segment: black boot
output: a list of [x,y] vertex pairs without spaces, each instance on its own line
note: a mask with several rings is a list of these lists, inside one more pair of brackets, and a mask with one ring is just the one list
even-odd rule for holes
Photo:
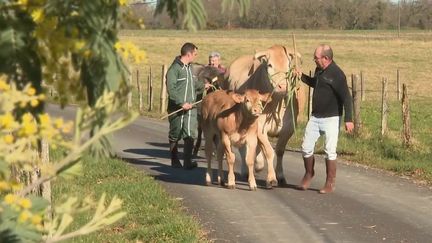
[[194,139],[190,138],[186,138],[185,140],[184,138],[184,166],[182,166],[186,169],[192,169],[196,167],[197,167],[197,163],[194,161],[192,161],[192,152],[194,145]]
[[170,146],[171,164],[172,167],[175,168],[182,168],[182,165],[178,158],[178,153],[177,144],[179,144],[175,141],[171,141],[169,142]]

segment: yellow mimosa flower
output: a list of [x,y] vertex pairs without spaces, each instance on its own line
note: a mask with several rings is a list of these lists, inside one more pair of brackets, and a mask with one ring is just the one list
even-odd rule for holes
[[10,88],[9,84],[6,83],[8,82],[4,81],[6,80],[0,79],[0,91],[8,91]]
[[0,123],[2,127],[7,128],[5,129],[11,128],[15,121],[14,117],[13,116],[9,111],[8,113],[7,113],[2,116],[0,116]]
[[16,196],[13,194],[7,194],[4,198],[4,202],[7,204],[11,205],[12,204],[16,201]]
[[30,105],[33,107],[35,107],[39,105],[39,101],[37,99],[33,99],[32,101],[31,99]]
[[32,204],[30,200],[26,198],[21,198],[23,199],[20,199],[18,203],[22,208],[27,209],[31,208]]
[[32,96],[36,94],[36,90],[32,87],[31,87],[27,89],[26,93],[30,96]]
[[21,212],[18,218],[18,221],[22,223],[26,222],[30,217],[32,217],[31,211],[30,213],[28,210],[25,210]]
[[33,215],[31,219],[32,224],[35,225],[39,225],[42,221],[42,217],[39,215]]
[[14,137],[10,134],[8,134],[4,136],[3,139],[6,144],[12,144],[14,141]]

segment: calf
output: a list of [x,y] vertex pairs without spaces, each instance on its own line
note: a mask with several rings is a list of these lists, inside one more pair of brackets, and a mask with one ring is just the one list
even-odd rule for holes
[[235,93],[231,91],[219,90],[207,95],[203,100],[202,105],[202,124],[205,140],[205,152],[208,165],[207,167],[206,180],[207,185],[211,185],[211,161],[213,150],[213,142],[215,137],[218,142],[216,146],[218,165],[218,183],[223,186],[222,159],[225,152],[228,168],[228,188],[235,189],[235,180],[234,169],[235,155],[231,149],[231,145],[238,147],[245,144],[247,148],[246,161],[249,173],[248,180],[250,189],[255,191],[257,187],[253,171],[257,142],[258,123],[257,118],[263,113],[263,106],[262,102],[269,102],[270,94],[261,95],[257,90],[247,89],[243,95]]

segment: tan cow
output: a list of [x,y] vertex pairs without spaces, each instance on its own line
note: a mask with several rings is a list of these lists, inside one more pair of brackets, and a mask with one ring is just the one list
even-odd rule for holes
[[[226,76],[226,81],[224,88],[232,90],[243,90],[249,88],[253,88],[263,92],[267,92],[272,91],[272,101],[267,104],[262,114],[258,119],[258,142],[267,150],[271,150],[270,154],[265,151],[263,159],[262,153],[258,153],[255,167],[257,171],[264,167],[264,159],[267,161],[268,169],[266,183],[268,188],[276,186],[278,182],[282,184],[286,183],[283,171],[282,160],[286,145],[289,138],[293,135],[295,123],[300,110],[302,113],[305,101],[304,86],[300,85],[298,90],[293,95],[295,96],[287,106],[284,105],[284,99],[287,95],[287,90],[291,90],[286,78],[289,71],[294,63],[294,53],[283,46],[275,45],[263,51],[257,52],[253,55],[242,56],[233,61],[228,70]],[[278,136],[276,148],[277,159],[276,174],[273,166],[274,152],[270,142],[268,136]],[[248,149],[244,148],[240,150],[243,161]],[[295,54],[300,57],[299,53]]]
[[216,146],[218,165],[218,184],[223,185],[224,183],[222,165],[223,154],[225,153],[228,167],[228,188],[232,189],[235,188],[235,177],[234,170],[235,154],[231,151],[231,146],[237,146],[245,145],[247,148],[246,159],[249,175],[248,180],[250,189],[255,191],[257,187],[254,175],[254,164],[257,141],[257,135],[258,129],[257,118],[262,114],[263,108],[262,102],[266,101],[270,95],[261,95],[257,90],[249,89],[242,95],[235,93],[231,91],[219,90],[209,94],[203,99],[202,106],[202,124],[205,140],[205,152],[208,165],[207,167],[206,180],[207,185],[211,185],[211,162],[213,150],[213,140],[217,140]]

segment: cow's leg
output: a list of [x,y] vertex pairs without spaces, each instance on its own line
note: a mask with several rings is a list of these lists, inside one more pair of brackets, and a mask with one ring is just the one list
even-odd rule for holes
[[235,187],[235,177],[234,170],[235,154],[232,152],[231,147],[231,142],[228,136],[224,134],[223,134],[221,138],[221,142],[223,146],[226,157],[228,169],[228,180],[227,187],[230,189],[234,189]]
[[255,191],[257,188],[256,180],[254,176],[254,167],[255,157],[256,153],[255,153],[257,145],[257,141],[256,137],[250,137],[246,140],[248,141],[246,144],[247,149],[246,154],[246,161],[248,168],[248,175],[249,173],[248,180],[249,186],[251,191]]
[[196,156],[198,155],[199,150],[201,146],[202,134],[202,129],[200,124],[199,123],[197,130],[198,132],[196,142],[194,146],[193,155]]
[[273,163],[274,157],[274,151],[268,138],[267,131],[265,128],[265,116],[263,116],[259,118],[258,125],[258,134],[257,132],[258,143],[264,156],[266,161],[267,161],[267,171],[266,188],[272,188],[273,186],[277,186],[277,181],[276,177]]
[[283,156],[285,151],[286,145],[290,137],[293,135],[294,131],[292,124],[292,121],[287,124],[286,124],[284,120],[284,124],[279,134],[279,135],[276,146],[276,154],[277,158],[276,171],[276,176],[279,184],[282,185],[286,185],[286,180],[284,175],[283,164]]
[[[283,156],[285,152],[286,145],[288,141],[294,133],[294,128],[297,115],[298,112],[296,106],[296,101],[294,104],[294,110],[291,109],[291,103],[287,106],[283,119],[283,125],[279,134],[276,146],[276,154],[277,158],[276,171],[276,175],[279,185],[286,185],[286,180],[284,175],[283,164]],[[294,102],[296,97],[293,97]]]
[[224,146],[220,140],[216,145],[216,158],[218,162],[218,184],[221,186],[225,186],[224,174],[223,169],[223,164],[222,166],[224,151]]
[[212,134],[207,134],[207,136],[205,136],[205,152],[207,163],[206,181],[206,185],[211,185],[212,181],[211,176],[212,178],[212,169],[211,164],[213,149],[213,144],[212,140],[213,136],[210,135]]

